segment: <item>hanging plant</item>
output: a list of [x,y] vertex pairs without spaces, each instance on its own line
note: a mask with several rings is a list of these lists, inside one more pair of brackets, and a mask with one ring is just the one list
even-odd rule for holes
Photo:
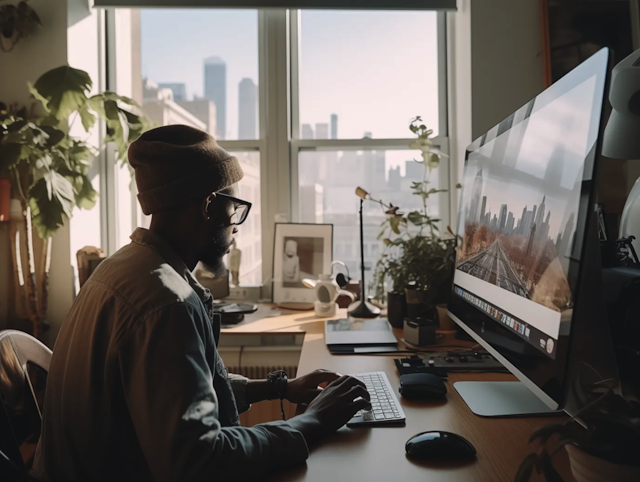
[[0,51],[5,52],[11,52],[21,40],[29,35],[37,28],[42,26],[41,20],[33,8],[24,0],[16,4],[8,3],[4,0],[0,0]]

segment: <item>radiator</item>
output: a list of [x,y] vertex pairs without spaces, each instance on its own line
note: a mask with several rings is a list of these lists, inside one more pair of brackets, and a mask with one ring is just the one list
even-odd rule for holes
[[297,366],[245,366],[241,367],[233,366],[228,366],[227,368],[230,373],[238,374],[246,377],[250,379],[266,379],[268,374],[277,370],[285,370],[287,374],[288,378],[296,378]]

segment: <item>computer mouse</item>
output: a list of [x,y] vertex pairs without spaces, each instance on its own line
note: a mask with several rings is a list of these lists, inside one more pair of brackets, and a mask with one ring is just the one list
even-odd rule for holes
[[400,386],[399,393],[405,398],[415,400],[425,400],[442,398],[447,394],[447,389],[441,378],[435,375],[428,373],[415,373],[411,374],[405,374],[400,377]]
[[412,458],[421,459],[455,458],[460,459],[476,457],[476,450],[472,444],[460,435],[444,431],[430,431],[417,434],[407,441],[405,448],[407,455]]

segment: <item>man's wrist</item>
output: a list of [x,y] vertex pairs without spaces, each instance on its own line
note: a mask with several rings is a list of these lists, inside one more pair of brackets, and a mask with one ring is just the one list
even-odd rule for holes
[[288,386],[288,380],[287,373],[283,370],[278,370],[269,374],[267,380],[270,385],[268,397],[268,400],[284,399]]
[[305,413],[305,414],[298,415],[288,420],[289,425],[295,430],[299,431],[303,436],[308,445],[316,443],[322,436],[322,428],[320,423],[314,415]]

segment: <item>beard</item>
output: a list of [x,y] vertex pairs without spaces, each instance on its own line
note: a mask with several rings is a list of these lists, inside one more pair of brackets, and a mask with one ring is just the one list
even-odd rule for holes
[[233,239],[228,237],[225,232],[219,232],[212,240],[207,248],[200,257],[200,261],[207,270],[216,277],[224,277],[226,273],[226,266],[223,259],[233,244]]

